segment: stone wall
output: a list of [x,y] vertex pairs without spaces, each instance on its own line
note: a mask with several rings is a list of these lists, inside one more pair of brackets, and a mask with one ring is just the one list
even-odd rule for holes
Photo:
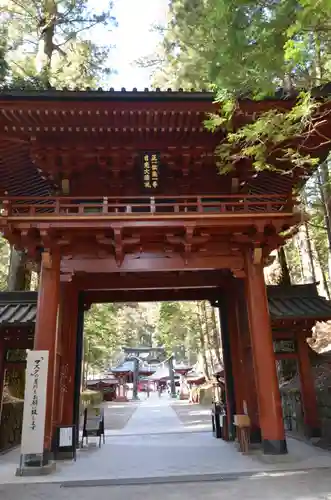
[[21,440],[21,434],[23,415],[23,401],[19,400],[11,401],[3,402],[2,409],[0,427],[0,451],[4,451],[14,447],[20,444]]
[[[331,388],[324,388],[316,387],[316,394],[321,427],[321,437],[324,442],[331,445]],[[286,416],[290,416],[292,424],[291,429],[299,434],[304,434],[303,414],[300,400],[300,391],[297,389],[293,389],[286,394],[292,402],[292,406],[290,410],[287,408],[284,412],[284,399],[283,402],[283,408],[285,423],[286,425]]]
[[331,388],[326,388],[321,390],[317,390],[317,398],[319,414],[321,422],[321,426],[322,438],[326,441],[331,444]]

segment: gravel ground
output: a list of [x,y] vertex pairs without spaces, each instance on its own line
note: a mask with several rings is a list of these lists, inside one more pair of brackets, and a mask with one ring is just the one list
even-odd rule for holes
[[101,500],[215,500],[235,500],[239,498],[247,500],[323,500],[331,499],[331,471],[323,471],[313,471],[279,476],[235,479],[218,482],[205,482],[181,484],[169,484],[138,486],[83,487],[71,488],[53,484],[25,485],[12,485],[0,486],[0,500],[90,500],[94,498]]

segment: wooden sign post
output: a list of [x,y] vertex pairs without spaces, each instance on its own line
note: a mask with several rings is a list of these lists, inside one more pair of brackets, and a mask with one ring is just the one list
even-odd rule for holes
[[86,440],[86,444],[88,444],[88,439],[90,436],[99,437],[99,447],[101,447],[101,441],[103,437],[103,443],[105,443],[104,424],[104,413],[103,409],[96,407],[91,407],[84,410],[84,418],[82,438],[81,443],[82,448],[84,443],[84,437]]
[[26,466],[34,466],[43,465],[44,440],[45,430],[46,400],[47,396],[46,392],[47,388],[48,363],[49,355],[48,351],[32,351],[28,352],[27,357],[26,376],[23,417],[20,464],[20,472]]

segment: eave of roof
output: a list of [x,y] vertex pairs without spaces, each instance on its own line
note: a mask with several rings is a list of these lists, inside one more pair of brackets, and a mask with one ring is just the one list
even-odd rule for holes
[[318,294],[316,283],[309,284],[286,286],[268,286],[268,298],[270,315],[273,321],[285,319],[290,320],[327,320],[331,319],[331,302]]
[[[270,316],[272,321],[276,322],[280,320],[299,320],[326,321],[331,319],[331,302],[319,295],[315,284],[285,286],[275,285],[267,286],[268,299]],[[0,327],[17,326],[17,327],[30,326],[35,323],[37,310],[37,292],[2,292],[0,295]],[[110,371],[134,371],[134,364],[133,360],[127,360],[121,365]],[[140,371],[144,372],[148,370],[141,366]]]
[[136,89],[127,92],[125,88],[119,91],[113,89],[107,90],[100,89],[96,90],[86,89],[88,90],[70,90],[66,89],[60,90],[7,90],[3,89],[0,93],[0,100],[13,101],[17,100],[50,101],[123,101],[131,102],[142,101],[151,101],[155,102],[162,101],[186,101],[213,102],[215,95],[213,92],[208,92],[203,90],[199,91],[193,90],[189,92],[180,90],[176,91],[169,90],[167,91],[154,90],[150,91],[146,88],[143,92]]
[[[204,89],[192,89],[189,91],[181,89],[171,89],[161,90],[160,88],[139,90],[136,87],[128,91],[125,87],[118,91],[113,88],[105,89],[101,88],[93,89],[89,88],[83,89],[67,89],[69,88],[57,89],[53,88],[36,90],[31,89],[2,87],[0,90],[0,100],[20,100],[24,99],[35,100],[72,100],[79,101],[83,100],[138,101],[148,100],[153,101],[162,101],[167,100],[174,101],[178,100],[201,101],[211,102],[215,97],[215,92],[208,91]],[[267,95],[259,101],[278,101],[295,100],[303,89],[293,89],[290,92],[282,88],[278,88],[273,95]],[[331,82],[315,88],[311,90],[311,96],[318,98],[331,97]],[[239,93],[237,97],[239,101],[252,101],[257,102],[250,93]]]
[[36,321],[37,305],[37,292],[23,291],[17,292],[0,292],[0,327],[33,327]]

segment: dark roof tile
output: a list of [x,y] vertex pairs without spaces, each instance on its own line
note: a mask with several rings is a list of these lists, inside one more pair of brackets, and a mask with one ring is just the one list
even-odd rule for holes
[[35,325],[37,308],[37,292],[2,292],[0,295],[0,327],[17,326],[30,326]]
[[[169,99],[176,98],[187,99],[190,95],[198,99],[204,98],[208,100],[212,99],[216,93],[203,89],[192,89],[188,90],[167,88],[168,89],[152,88],[146,88],[140,91],[136,88],[130,89],[123,88],[120,90],[116,90],[112,87],[108,89],[88,87],[84,89],[81,88],[69,89],[65,87],[61,89],[57,88],[41,89],[32,90],[31,86],[8,87],[2,86],[0,89],[0,98],[8,98],[57,99],[61,98],[82,99],[104,98],[133,99],[141,99],[148,98]],[[265,101],[277,101],[297,98],[302,89],[295,89],[290,92],[282,88],[278,88],[273,95],[269,95],[262,99]],[[311,93],[313,97],[321,98],[330,97],[331,91],[331,83],[329,83],[312,89]],[[251,92],[237,93],[237,98],[242,101],[255,101],[254,97]]]
[[[327,320],[331,319],[331,302],[318,295],[315,283],[306,285],[294,285],[290,287],[278,286],[267,286],[268,296],[269,310],[272,321],[281,320],[308,319],[318,321]],[[37,292],[2,292],[0,295],[0,327],[15,326],[30,326],[34,324],[36,320],[37,302]],[[128,359],[125,363],[125,369],[133,370],[133,361]]]
[[309,284],[286,286],[268,286],[268,298],[270,315],[273,320],[290,319],[298,319],[325,320],[331,319],[331,302],[318,294],[316,284]]

